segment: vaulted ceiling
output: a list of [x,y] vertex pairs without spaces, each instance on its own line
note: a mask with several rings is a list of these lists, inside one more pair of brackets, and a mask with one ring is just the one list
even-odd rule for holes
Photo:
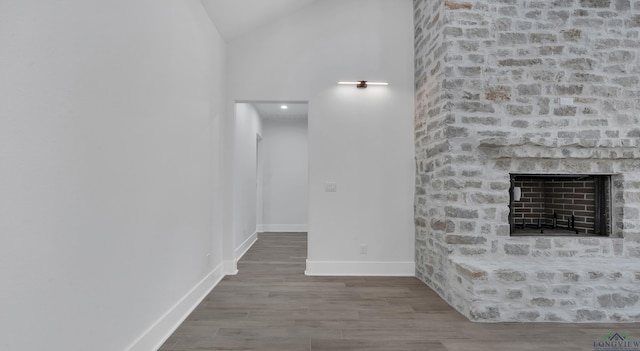
[[[254,30],[270,22],[292,13],[317,0],[201,0],[210,17],[224,40],[228,42]],[[307,103],[275,102],[252,103],[264,119],[303,119],[307,117]],[[279,107],[284,104],[288,105],[288,109],[284,110]]]
[[219,32],[226,42],[258,28],[259,27],[308,5],[317,0],[201,0],[204,6]]

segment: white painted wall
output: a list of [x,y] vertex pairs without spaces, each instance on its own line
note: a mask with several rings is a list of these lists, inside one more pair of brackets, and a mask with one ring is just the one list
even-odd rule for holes
[[272,232],[307,232],[308,222],[308,126],[307,119],[286,119],[267,119],[263,121],[262,160],[262,221],[261,226],[263,231]]
[[256,238],[257,215],[257,155],[256,151],[257,137],[262,135],[262,121],[258,113],[250,103],[237,103],[235,108],[233,162],[233,231],[235,240],[236,260],[244,253],[245,249]]
[[[264,184],[263,179],[264,170],[263,161],[264,155],[262,138],[258,138],[256,150],[257,154],[256,156],[257,160],[257,171],[256,169],[257,179],[256,210],[256,232],[263,232],[262,223],[264,223],[263,210],[264,203],[263,194],[264,193],[263,188]],[[265,123],[262,119],[263,123],[262,127],[264,135]]]
[[[413,275],[414,240],[413,211],[414,160],[413,149],[413,17],[411,0],[321,0],[291,15],[229,42],[229,99],[261,101],[309,101],[309,140],[310,186],[308,274],[394,274]],[[335,82],[347,79],[385,80],[390,86],[358,90],[353,87],[338,87]],[[323,188],[324,181],[334,181],[339,184],[337,193],[324,193]],[[360,255],[360,244],[368,244],[368,254]]]
[[0,6],[0,243],[0,350],[128,350],[151,350],[188,308],[222,276],[215,270],[222,261],[220,215],[221,204],[213,192],[218,190],[220,118],[225,111],[224,100],[225,46],[197,0],[156,0],[120,1],[64,0],[56,1],[1,1]]
[[[310,195],[311,199],[309,259],[307,269],[308,274],[347,275],[413,275],[413,241],[414,235],[411,216],[408,212],[413,203],[413,167],[412,158],[405,154],[408,148],[407,139],[411,142],[403,116],[410,115],[411,104],[403,106],[396,103],[403,98],[391,88],[359,91],[355,88],[341,86],[330,89],[317,95],[313,100],[314,114],[309,120],[310,140]],[[337,193],[325,192],[324,182],[337,182]],[[361,245],[367,245],[367,254],[360,254]]]

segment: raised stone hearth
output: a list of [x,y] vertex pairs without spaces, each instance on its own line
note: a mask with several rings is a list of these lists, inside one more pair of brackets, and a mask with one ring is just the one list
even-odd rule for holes
[[[472,321],[562,321],[585,322],[640,321],[640,130],[640,0],[572,0],[550,1],[508,0],[471,1],[415,0],[416,50],[416,190],[415,207],[417,276]],[[563,225],[577,219],[577,232],[556,230],[544,235],[514,230],[518,224],[513,218],[525,218],[534,224],[534,215],[525,215],[513,198],[514,187],[526,188],[524,183],[513,184],[517,176],[521,182],[532,176],[531,184],[547,176],[559,184],[565,176],[579,183],[564,199],[545,200],[543,195],[527,195],[524,200],[537,203],[545,208],[535,214],[546,229],[554,226],[554,218]],[[565,192],[548,183],[546,192]],[[594,207],[607,207],[604,212],[594,211]]]
[[584,322],[619,321],[623,322],[637,321],[640,316],[640,312],[636,307],[640,299],[640,269],[636,259],[624,258],[594,258],[587,260],[576,258],[536,258],[520,259],[509,258],[498,260],[489,258],[451,257],[452,263],[456,270],[455,279],[449,283],[456,295],[451,297],[452,304],[472,320],[481,321],[548,321],[552,322],[573,321]]

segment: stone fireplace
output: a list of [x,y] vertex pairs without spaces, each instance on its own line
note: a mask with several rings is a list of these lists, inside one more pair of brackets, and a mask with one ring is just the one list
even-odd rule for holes
[[569,0],[547,1],[511,0],[468,1],[415,0],[416,94],[415,140],[416,144],[416,190],[415,207],[417,276],[469,319],[479,321],[640,321],[640,67],[640,0]]

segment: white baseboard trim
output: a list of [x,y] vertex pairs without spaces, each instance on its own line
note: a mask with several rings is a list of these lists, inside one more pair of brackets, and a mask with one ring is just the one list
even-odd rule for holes
[[227,260],[223,262],[224,271],[225,275],[235,275],[238,273],[237,264],[238,262],[255,243],[257,240],[257,232],[254,232],[251,236],[244,241],[234,252],[234,260]]
[[225,275],[236,275],[238,272],[237,265],[237,261],[235,260],[226,260],[228,261],[223,261],[223,270]]
[[157,321],[142,334],[127,350],[130,351],[146,351],[157,350],[173,333],[188,316],[224,277],[223,264],[221,264],[216,267]]
[[356,261],[312,261],[306,260],[306,266],[305,275],[310,276],[406,276],[415,277],[415,263],[410,261],[392,262],[378,262]]
[[234,257],[236,262],[240,260],[244,255],[251,247],[257,240],[257,232],[252,233],[238,248],[237,247],[234,253]]
[[261,232],[308,232],[308,224],[263,224],[258,226],[258,230]]

